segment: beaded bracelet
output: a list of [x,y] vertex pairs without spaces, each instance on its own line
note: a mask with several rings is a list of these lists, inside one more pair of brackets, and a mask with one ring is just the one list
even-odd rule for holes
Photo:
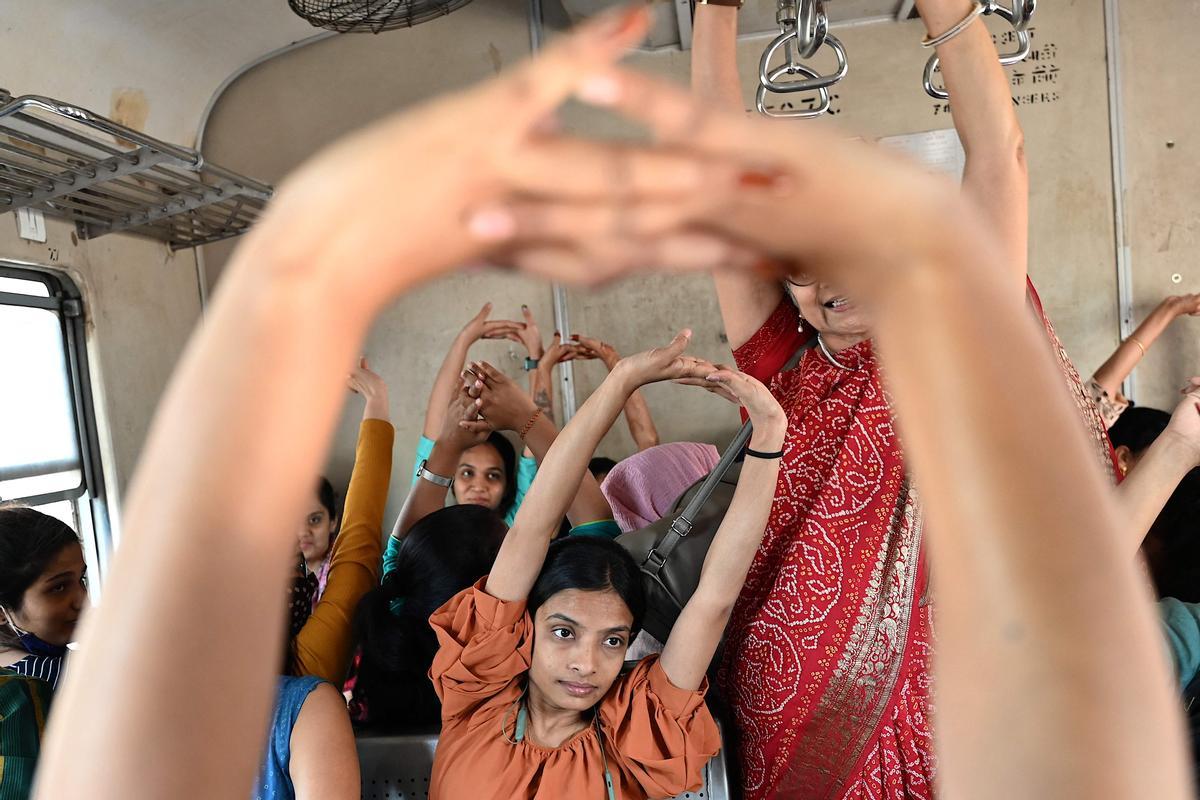
[[535,411],[529,420],[523,427],[519,433],[519,436],[523,442],[526,437],[543,412],[539,406]]

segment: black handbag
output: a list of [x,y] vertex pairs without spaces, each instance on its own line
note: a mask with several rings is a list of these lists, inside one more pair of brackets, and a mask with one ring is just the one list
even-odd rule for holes
[[[680,613],[697,588],[702,567],[710,545],[731,503],[740,474],[740,457],[752,434],[751,422],[746,421],[709,475],[686,490],[675,503],[673,513],[640,530],[623,534],[616,539],[636,560],[642,573],[646,599],[643,628],[658,641],[665,643]],[[783,371],[795,368],[804,352],[814,346],[811,339],[789,361]]]
[[646,608],[642,626],[651,636],[665,643],[678,616],[698,586],[701,570],[709,547],[732,500],[740,472],[740,463],[736,463],[752,433],[751,423],[746,421],[711,473],[685,491],[675,504],[673,513],[642,529],[623,534],[616,539],[634,557],[641,569],[646,596]]

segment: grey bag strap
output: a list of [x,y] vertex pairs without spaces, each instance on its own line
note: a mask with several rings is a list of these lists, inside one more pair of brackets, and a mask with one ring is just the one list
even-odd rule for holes
[[[739,457],[752,436],[753,429],[751,422],[747,420],[722,455],[719,461],[684,508],[677,516],[659,541],[651,549],[641,567],[642,571],[657,576],[676,547],[691,531],[697,516],[716,488]],[[793,369],[799,362],[804,353],[816,345],[814,338],[801,346],[785,366],[783,371]]]

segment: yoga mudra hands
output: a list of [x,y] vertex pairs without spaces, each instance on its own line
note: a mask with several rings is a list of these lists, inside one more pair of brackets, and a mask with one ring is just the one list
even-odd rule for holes
[[[639,40],[648,21],[643,10],[632,10],[606,17],[509,74],[372,126],[325,151],[284,184],[274,205],[247,244],[270,240],[283,243],[270,260],[294,271],[336,264],[341,294],[377,309],[407,284],[436,276],[460,264],[489,261],[565,282],[596,284],[637,269],[752,268],[768,255],[815,272],[837,265],[846,273],[870,272],[873,278],[885,277],[901,260],[936,247],[932,220],[956,217],[952,187],[896,158],[812,128],[781,127],[737,114],[705,108],[680,87],[612,66],[625,47]],[[647,125],[659,143],[653,146],[592,142],[539,132],[540,123],[571,95]],[[312,219],[343,219],[332,210],[351,204],[379,210],[357,216],[335,236]],[[484,117],[497,121],[490,136],[476,137],[469,121]],[[860,216],[903,221],[892,228],[861,229]],[[362,203],[387,190],[388,203]],[[564,163],[571,163],[571,181],[560,180]],[[810,210],[798,218],[791,212],[799,202]]]
[[[650,22],[646,8],[634,8],[605,14],[549,48],[540,56],[494,79],[391,117],[334,143],[283,183],[272,207],[247,243],[271,242],[271,261],[292,272],[336,265],[343,287],[340,293],[372,310],[381,307],[401,289],[461,265],[495,259],[505,264],[518,263],[532,273],[575,283],[599,283],[638,266],[625,243],[612,243],[611,230],[553,237],[554,247],[585,258],[560,258],[543,249],[527,260],[510,257],[526,247],[504,216],[487,213],[487,206],[512,198],[537,198],[545,214],[584,208],[611,218],[621,209],[649,202],[664,207],[735,184],[738,169],[729,160],[615,143],[587,142],[546,132],[544,122],[565,101],[642,39]],[[718,251],[727,249],[717,236],[687,233],[689,245],[702,240]],[[649,229],[639,208],[631,235]],[[655,245],[669,249],[676,232],[665,231]],[[347,221],[338,211],[349,206],[366,210]],[[488,136],[478,135],[478,120],[489,120]],[[336,219],[337,231],[315,221]],[[562,180],[568,164],[571,180]]]
[[616,363],[611,374],[630,382],[634,387],[650,383],[674,379],[683,376],[690,367],[690,359],[682,354],[691,341],[692,333],[691,329],[685,329],[676,335],[672,341],[665,346],[651,349],[625,357]]
[[610,371],[621,358],[617,350],[610,344],[596,338],[583,335],[573,335],[572,338],[578,349],[578,358],[592,360],[601,360]]
[[538,408],[526,392],[508,377],[487,362],[477,362],[470,365],[464,373],[465,384],[461,393],[470,398],[482,420],[465,420],[458,423],[462,428],[472,431],[510,430],[519,431],[528,423]]
[[541,363],[551,368],[555,365],[580,358],[580,349],[576,343],[571,341],[563,341],[561,333],[555,332],[549,345],[546,349]]
[[[671,363],[669,379],[676,384],[700,387],[746,409],[757,432],[777,432],[781,438],[787,426],[786,414],[776,399],[762,382],[728,365],[715,363],[698,357],[681,354]],[[672,344],[660,350],[668,350],[679,341],[678,337]]]
[[437,443],[461,452],[480,444],[485,441],[494,428],[492,424],[478,419],[478,410],[475,399],[468,394],[464,388],[453,395],[444,418],[442,429],[437,439]]
[[[568,274],[585,271],[591,258],[609,267],[625,258],[656,269],[731,267],[749,269],[760,267],[765,255],[793,270],[802,267],[817,278],[836,273],[840,282],[856,292],[879,298],[896,269],[932,265],[939,243],[935,232],[950,220],[972,219],[957,202],[950,184],[874,147],[839,140],[833,133],[812,128],[781,127],[762,120],[700,106],[687,92],[654,78],[613,67],[583,86],[581,98],[646,124],[664,151],[701,158],[714,175],[723,163],[737,163],[736,180],[717,180],[713,191],[669,201],[638,195],[625,204],[565,203],[516,196],[481,208],[494,225],[478,234],[513,243],[504,262],[545,274],[555,262]],[[898,220],[897,229],[861,226],[862,217]],[[566,242],[572,239],[588,242],[590,250],[551,244],[517,245],[523,242]],[[792,212],[798,202],[810,210],[799,218]],[[728,234],[723,241],[697,232]]]
[[[734,368],[722,366],[707,376],[705,388],[729,401],[746,409],[757,433],[761,429],[767,427],[787,429],[787,417],[777,399],[761,381]],[[691,381],[679,380],[676,383],[691,384]]]
[[493,309],[493,303],[487,302],[476,316],[467,323],[460,332],[459,338],[469,345],[481,340],[509,339],[519,341],[524,327],[524,323],[508,320],[493,320],[489,318]]

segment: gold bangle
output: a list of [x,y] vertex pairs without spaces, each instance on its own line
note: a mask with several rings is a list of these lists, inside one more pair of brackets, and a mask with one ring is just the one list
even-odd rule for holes
[[519,437],[523,442],[526,437],[543,412],[539,406],[535,411],[527,423],[523,427],[519,433]]
[[1126,339],[1126,342],[1131,342],[1135,344],[1140,349],[1142,359],[1146,356],[1147,349],[1135,336],[1131,336]]

